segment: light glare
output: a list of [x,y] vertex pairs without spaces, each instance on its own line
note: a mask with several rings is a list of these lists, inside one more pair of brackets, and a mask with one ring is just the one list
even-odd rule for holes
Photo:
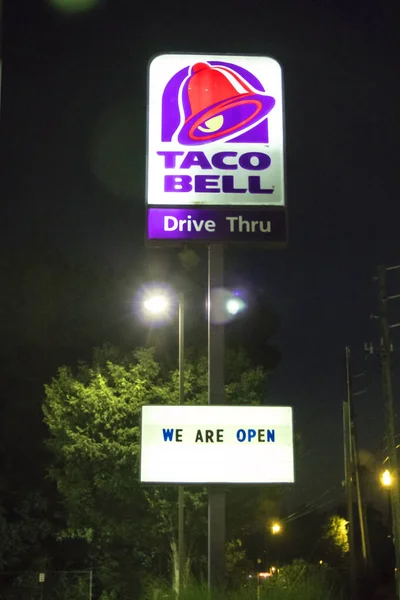
[[218,324],[227,323],[233,320],[246,308],[246,302],[240,297],[238,297],[238,293],[235,289],[234,291],[224,288],[212,288],[209,300],[210,304],[208,307],[210,315],[210,320],[214,323]]
[[385,470],[382,475],[381,478],[382,485],[386,487],[390,487],[392,484],[392,478],[391,474],[389,470]]
[[165,296],[157,295],[158,296],[153,296],[149,298],[144,301],[144,307],[146,311],[154,315],[158,315],[165,314],[169,306],[168,300]]
[[240,308],[239,301],[236,299],[229,299],[226,306],[228,312],[233,315],[237,314],[239,312]]
[[235,297],[228,300],[226,304],[226,308],[229,314],[234,315],[238,314],[244,308],[245,304],[240,298]]
[[274,523],[272,526],[272,532],[274,535],[280,533],[281,531],[281,525],[277,523]]

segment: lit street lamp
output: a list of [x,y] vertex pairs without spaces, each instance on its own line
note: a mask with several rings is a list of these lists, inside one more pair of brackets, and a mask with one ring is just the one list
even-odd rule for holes
[[275,535],[280,533],[282,529],[281,525],[278,523],[274,523],[271,528],[272,533]]
[[392,540],[394,535],[393,529],[392,510],[391,492],[392,490],[393,478],[389,470],[385,470],[381,475],[380,480],[382,485],[387,491],[387,501],[388,521],[387,523],[388,529],[391,534]]
[[384,487],[389,487],[392,485],[393,481],[393,479],[389,470],[386,470],[382,473],[381,478],[381,482]]
[[[145,312],[157,320],[167,317],[170,312],[172,305],[177,302],[173,297],[173,292],[168,293],[162,286],[157,289],[146,291],[142,303]],[[185,565],[184,538],[184,489],[181,484],[178,488],[178,596],[181,597],[183,590],[183,577]],[[221,289],[214,300],[224,321],[230,318],[233,318],[246,308],[246,303],[237,294]],[[178,297],[179,316],[178,320],[179,356],[179,404],[184,404],[184,294],[180,293]]]
[[[178,486],[178,594],[180,598],[183,590],[183,576],[185,564],[184,539],[184,490],[183,486]],[[178,295],[178,329],[179,347],[178,351],[179,391],[179,403],[181,406],[184,402],[184,296],[183,292]],[[154,316],[159,317],[167,314],[172,302],[169,296],[162,292],[158,292],[144,298],[143,304],[145,311]]]
[[145,310],[149,313],[155,316],[165,314],[169,306],[169,299],[165,296],[160,294],[146,298],[143,303]]
[[237,297],[229,298],[226,302],[226,309],[229,314],[233,316],[238,314],[240,312],[245,308],[245,303],[242,299]]

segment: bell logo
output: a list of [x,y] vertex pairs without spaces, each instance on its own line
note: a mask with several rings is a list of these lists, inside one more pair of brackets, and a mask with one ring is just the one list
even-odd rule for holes
[[182,145],[192,146],[208,144],[218,141],[241,143],[269,143],[267,117],[275,104],[275,99],[267,94],[259,80],[246,69],[235,64],[218,61],[196,62],[193,66],[182,69],[171,78],[165,87],[162,99],[162,142],[177,142]]

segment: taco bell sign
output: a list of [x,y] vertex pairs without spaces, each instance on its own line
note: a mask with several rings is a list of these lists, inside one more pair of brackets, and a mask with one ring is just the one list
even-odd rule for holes
[[232,56],[167,54],[158,56],[151,62],[149,72],[148,149],[147,180],[147,238],[149,242],[170,241],[238,242],[247,241],[281,244],[286,242],[286,227],[284,181],[284,153],[282,75],[280,66],[273,58],[254,56]]

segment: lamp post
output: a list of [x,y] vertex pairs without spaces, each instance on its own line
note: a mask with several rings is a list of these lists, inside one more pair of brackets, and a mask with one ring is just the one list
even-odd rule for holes
[[[221,564],[224,548],[222,544],[224,537],[224,511],[225,496],[223,492],[210,490],[209,511],[209,584],[214,588],[220,581],[223,569]],[[222,360],[223,352],[223,337],[219,331],[215,338],[215,330],[219,327],[209,320],[210,335],[214,341],[210,346],[212,350],[212,357],[209,351],[209,396],[211,389],[213,402],[220,400],[219,394],[223,387],[223,364]],[[178,596],[181,596],[183,589],[185,565],[184,512],[184,486],[179,484],[178,489]],[[178,294],[178,337],[179,341],[178,356],[179,384],[179,404],[184,404],[184,321],[185,303],[184,292]],[[155,317],[162,317],[167,313],[172,303],[170,295],[160,288],[160,290],[147,293],[143,301],[144,310]],[[225,291],[221,303],[226,320],[234,318],[246,308],[246,303],[238,295]],[[209,297],[209,311],[211,306],[211,302]],[[215,536],[219,543],[215,543]]]
[[[183,587],[185,564],[184,531],[184,487],[180,484],[178,487],[178,597],[182,596]],[[184,404],[184,309],[184,294],[182,291],[178,296],[178,361],[179,383],[179,405]],[[149,295],[144,301],[144,307],[146,311],[154,316],[160,316],[166,313],[171,303],[170,297],[162,293]]]

